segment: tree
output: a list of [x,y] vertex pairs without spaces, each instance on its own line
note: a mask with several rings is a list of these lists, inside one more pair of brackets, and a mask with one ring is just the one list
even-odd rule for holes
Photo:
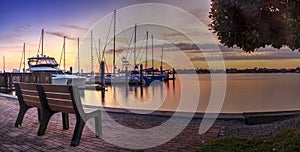
[[212,0],[211,9],[209,17],[212,19],[212,23],[209,25],[216,34],[221,43],[229,47],[237,46],[247,52],[252,52],[262,47],[269,46],[280,49],[282,47],[287,46],[293,50],[299,50],[300,46],[300,0]]

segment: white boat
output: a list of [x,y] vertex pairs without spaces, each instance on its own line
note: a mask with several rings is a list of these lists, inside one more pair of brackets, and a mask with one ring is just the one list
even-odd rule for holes
[[84,87],[86,83],[86,81],[85,77],[78,76],[74,75],[66,74],[52,74],[52,84],[67,84],[76,85],[80,87]]
[[126,77],[127,76],[118,76],[106,75],[105,78],[105,83],[108,84],[127,84],[125,83],[132,84],[140,84],[144,83],[142,79],[142,81],[141,83],[140,77],[136,76],[134,76],[130,75]]
[[52,73],[52,84],[64,84],[77,85],[81,87],[84,87],[85,85],[85,77],[78,76],[64,73],[62,69],[59,68],[55,58],[46,56],[38,56],[34,57],[28,58],[28,62],[29,68],[26,70],[29,70],[31,72],[48,72]]
[[[64,73],[64,71],[58,67],[60,65],[56,62],[55,58],[47,56],[43,54],[43,46],[42,48],[42,54],[35,57],[28,58],[28,64],[29,68],[27,70],[31,72],[47,72],[52,74],[52,84],[60,84],[64,85],[68,84],[73,85],[77,85],[80,87],[84,87],[85,85],[85,77],[78,76]],[[42,47],[43,45],[43,40],[44,30],[42,30]]]

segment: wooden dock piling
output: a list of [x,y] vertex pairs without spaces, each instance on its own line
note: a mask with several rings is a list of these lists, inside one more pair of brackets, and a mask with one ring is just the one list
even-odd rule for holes
[[143,84],[143,64],[140,64],[140,84]]
[[104,87],[105,85],[105,65],[104,61],[101,61],[100,67],[101,69],[101,86]]

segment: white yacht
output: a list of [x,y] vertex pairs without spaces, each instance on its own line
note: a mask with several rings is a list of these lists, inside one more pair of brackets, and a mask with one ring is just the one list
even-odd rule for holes
[[64,71],[58,67],[58,63],[56,62],[55,58],[46,56],[45,55],[41,56],[39,55],[35,57],[28,58],[28,62],[29,68],[26,70],[29,70],[31,72],[50,72],[52,75],[52,84],[68,84],[77,85],[81,87],[84,87],[85,85],[85,77],[82,77],[74,75],[64,73]]
[[82,77],[69,74],[65,73],[63,70],[58,67],[60,65],[56,62],[55,58],[44,55],[43,50],[43,46],[44,30],[42,29],[41,41],[42,47],[42,51],[41,55],[38,55],[34,57],[28,58],[28,64],[29,68],[27,70],[31,72],[47,72],[52,74],[52,84],[68,84],[77,85],[81,87],[84,87],[85,85],[85,77]]

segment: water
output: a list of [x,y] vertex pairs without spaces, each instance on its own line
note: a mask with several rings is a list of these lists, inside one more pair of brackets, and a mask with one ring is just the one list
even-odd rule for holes
[[[89,90],[84,92],[83,103],[88,105],[132,109],[162,110],[167,111],[193,111],[193,107],[182,110],[177,109],[180,102],[184,104],[193,105],[190,103],[196,96],[194,90],[182,86],[191,86],[191,88],[196,85],[200,85],[200,90],[198,93],[200,97],[197,108],[197,112],[205,112],[211,95],[211,79],[209,74],[199,74],[197,79],[192,79],[191,75],[185,74],[185,81],[181,81],[177,78],[174,82],[170,81],[167,83],[156,82],[148,87],[142,87],[138,86],[134,87],[116,86],[109,86],[104,94],[100,91],[93,91]],[[264,111],[277,111],[300,110],[300,74],[294,73],[290,73],[288,74],[227,74],[227,85],[225,98],[221,112],[224,113],[259,112]],[[186,85],[180,84],[184,82]],[[181,100],[179,99],[185,97]]]

